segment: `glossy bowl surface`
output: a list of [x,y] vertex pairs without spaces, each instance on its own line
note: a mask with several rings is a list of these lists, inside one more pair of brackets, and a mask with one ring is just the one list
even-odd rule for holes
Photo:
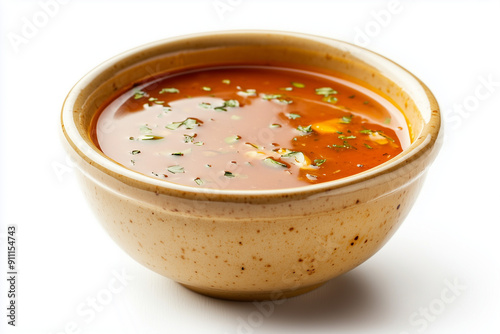
[[[153,271],[170,278],[197,292],[216,297],[239,300],[279,299],[304,293],[341,274],[354,268],[369,258],[387,242],[408,214],[421,188],[426,172],[439,150],[442,136],[439,107],[433,95],[422,82],[406,70],[384,57],[354,45],[329,38],[288,32],[262,31],[227,31],[206,33],[167,39],[139,47],[121,54],[96,67],[75,85],[64,102],[61,120],[65,147],[77,164],[82,188],[101,223],[114,241],[133,258]],[[132,83],[157,77],[170,70],[220,64],[285,64],[289,66],[310,66],[336,71],[362,81],[391,99],[404,111],[413,132],[413,141],[410,147],[382,165],[347,178],[304,187],[273,190],[260,190],[200,189],[166,182],[134,172],[110,160],[91,141],[88,133],[91,120],[101,105]]]

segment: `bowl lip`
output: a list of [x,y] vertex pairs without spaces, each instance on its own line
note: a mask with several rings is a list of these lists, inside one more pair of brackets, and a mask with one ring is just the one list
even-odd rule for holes
[[[289,198],[295,195],[301,196],[314,194],[362,183],[398,169],[440,143],[437,139],[442,136],[442,125],[439,107],[435,97],[426,85],[412,73],[393,61],[373,51],[351,43],[329,37],[297,32],[272,30],[229,30],[204,32],[171,37],[141,45],[118,54],[105,61],[91,70],[74,85],[66,97],[63,104],[60,119],[63,138],[77,154],[91,165],[123,182],[145,190],[173,195],[195,197],[202,195],[205,200],[227,200],[227,198],[284,197]],[[81,91],[101,74],[121,61],[140,54],[145,51],[180,41],[187,41],[191,39],[208,38],[223,36],[250,35],[271,35],[326,43],[337,49],[343,48],[349,51],[356,51],[357,58],[360,51],[366,58],[359,59],[369,65],[374,65],[370,61],[376,60],[405,73],[407,79],[413,80],[425,95],[425,100],[429,107],[430,117],[424,120],[424,125],[421,132],[404,151],[384,163],[354,175],[331,181],[296,187],[272,189],[251,189],[245,190],[210,188],[201,188],[173,183],[148,176],[127,168],[107,157],[95,146],[89,145],[79,133],[74,114],[74,105]],[[134,63],[136,64],[151,58],[140,58]]]

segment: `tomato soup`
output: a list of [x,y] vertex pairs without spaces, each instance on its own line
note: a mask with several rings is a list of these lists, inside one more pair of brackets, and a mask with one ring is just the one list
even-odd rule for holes
[[194,187],[236,190],[291,188],[335,180],[365,171],[389,160],[411,144],[410,131],[403,113],[388,99],[359,83],[340,76],[302,69],[270,66],[239,66],[233,65],[202,68],[167,74],[149,81],[138,83],[116,97],[99,111],[90,130],[91,138],[105,155],[122,165],[145,175],[170,182]]

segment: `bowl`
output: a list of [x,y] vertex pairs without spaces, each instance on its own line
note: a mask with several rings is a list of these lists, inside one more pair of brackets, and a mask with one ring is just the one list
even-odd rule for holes
[[[434,96],[420,80],[395,63],[369,50],[344,42],[324,37],[288,32],[264,31],[227,31],[204,33],[167,39],[141,46],[116,56],[93,69],[72,88],[64,103],[61,116],[63,141],[69,155],[76,162],[81,187],[96,216],[111,238],[129,255],[144,266],[197,292],[210,296],[234,300],[275,300],[302,294],[358,266],[378,251],[395,232],[409,212],[422,186],[428,169],[439,150],[442,136],[440,111]],[[301,187],[272,190],[201,189],[171,183],[140,174],[118,164],[103,154],[90,139],[88,132],[92,118],[101,105],[132,83],[157,77],[168,71],[220,63],[307,65],[336,71],[362,81],[374,89],[384,93],[403,110],[413,132],[412,144],[400,154],[379,166],[352,176],[333,181]]]

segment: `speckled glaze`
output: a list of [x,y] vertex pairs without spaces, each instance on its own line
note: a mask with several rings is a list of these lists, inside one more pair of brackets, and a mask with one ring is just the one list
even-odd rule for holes
[[[369,258],[387,242],[405,218],[418,195],[428,168],[438,152],[442,137],[440,113],[436,100],[424,84],[404,69],[383,57],[365,49],[333,39],[296,33],[261,31],[231,31],[200,34],[169,39],[139,47],[110,59],[90,72],[75,85],[67,97],[62,110],[62,127],[65,147],[78,166],[82,188],[101,223],[114,241],[139,263],[198,292],[215,297],[239,300],[279,299],[307,292],[327,281],[354,268]],[[371,170],[343,179],[310,186],[280,190],[236,191],[223,188],[207,190],[172,184],[137,173],[120,165],[103,155],[89,139],[88,132],[91,119],[101,104],[132,82],[154,77],[173,69],[221,63],[266,63],[294,65],[307,65],[332,69],[363,81],[391,98],[404,112],[412,128],[414,139],[411,146],[398,156]]]

